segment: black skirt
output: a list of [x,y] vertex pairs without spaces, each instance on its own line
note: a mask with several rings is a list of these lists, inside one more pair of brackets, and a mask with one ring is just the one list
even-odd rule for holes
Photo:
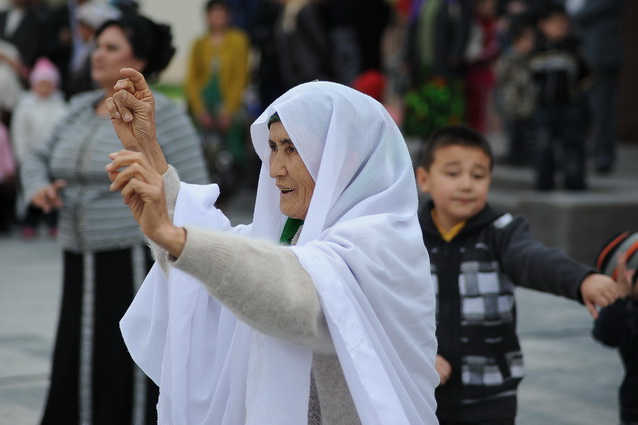
[[147,247],[141,244],[137,247],[107,251],[82,253],[64,252],[63,295],[53,359],[49,392],[41,425],[102,425],[143,425],[157,424],[156,406],[158,397],[158,388],[132,361],[121,336],[119,322],[126,311],[152,263]]

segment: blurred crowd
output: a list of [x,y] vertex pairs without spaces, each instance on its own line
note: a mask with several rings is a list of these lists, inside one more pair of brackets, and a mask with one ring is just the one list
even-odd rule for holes
[[[612,173],[615,161],[615,108],[622,53],[621,32],[622,0],[212,0],[202,3],[201,11],[206,23],[199,38],[192,41],[183,83],[188,112],[199,132],[211,180],[221,183],[227,196],[256,181],[257,161],[250,147],[249,125],[261,110],[289,88],[314,79],[336,81],[367,93],[385,105],[406,137],[426,140],[433,131],[450,124],[465,124],[483,133],[503,129],[508,140],[506,156],[498,161],[517,166],[531,166],[535,171],[534,187],[538,190],[586,190],[587,161],[592,160],[597,173]],[[12,223],[20,222],[25,236],[32,236],[38,213],[20,204],[20,186],[15,176],[24,152],[47,137],[71,96],[94,88],[90,70],[95,31],[107,20],[122,13],[136,13],[139,4],[132,0],[74,0],[50,4],[45,0],[10,0],[8,8],[0,12],[0,213],[0,231],[8,231]],[[44,218],[55,236],[55,215]],[[201,22],[201,16],[193,16],[193,24]],[[24,134],[37,126],[37,133]],[[38,126],[24,124],[34,119]],[[44,91],[37,86],[49,85]]]

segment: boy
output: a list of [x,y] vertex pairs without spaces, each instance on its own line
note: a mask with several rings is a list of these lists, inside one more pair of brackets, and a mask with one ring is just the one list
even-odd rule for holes
[[437,412],[441,425],[451,424],[498,425],[513,424],[516,413],[516,389],[523,376],[522,354],[516,333],[514,292],[515,284],[584,302],[593,317],[597,316],[596,306],[606,306],[618,298],[620,290],[611,278],[575,261],[559,250],[545,246],[530,235],[526,219],[494,210],[486,204],[494,159],[490,146],[480,133],[462,126],[442,128],[433,134],[425,148],[416,176],[421,192],[430,194],[431,200],[420,210],[420,219],[425,243],[430,255],[431,269],[437,295],[437,337],[439,345],[436,366],[442,382],[436,391],[438,407]]
[[585,90],[589,80],[590,71],[580,53],[579,40],[570,35],[570,23],[569,18],[563,6],[553,5],[544,10],[539,17],[538,26],[541,35],[539,44],[532,56],[530,63],[537,92],[537,107],[535,115],[536,151],[534,160],[535,176],[535,189],[540,190],[551,190],[555,188],[554,176],[557,162],[561,164],[564,174],[564,187],[568,190],[586,190],[585,144],[588,131],[587,124],[588,110]]

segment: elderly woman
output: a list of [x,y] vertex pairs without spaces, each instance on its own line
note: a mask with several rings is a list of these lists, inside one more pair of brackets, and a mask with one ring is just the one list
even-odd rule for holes
[[434,298],[428,259],[417,221],[417,197],[410,158],[400,132],[382,105],[362,93],[335,83],[310,82],[291,89],[269,106],[251,127],[252,142],[263,163],[259,179],[253,224],[234,227],[213,205],[219,192],[216,186],[197,186],[180,183],[175,170],[166,162],[154,132],[153,99],[141,74],[125,68],[115,94],[107,103],[117,133],[127,150],[111,154],[112,161],[106,168],[112,181],[111,190],[119,190],[152,245],[157,262],[121,323],[125,341],[136,362],[160,387],[159,424],[402,424],[437,424],[433,391],[439,380],[435,371]]
[[[50,387],[41,424],[114,424],[123,425],[156,424],[157,388],[133,363],[122,340],[118,324],[152,263],[142,232],[118,194],[108,191],[109,181],[102,168],[109,153],[122,147],[110,122],[104,99],[113,96],[121,67],[134,67],[150,78],[158,75],[169,63],[174,52],[170,28],[156,23],[140,15],[127,15],[120,19],[108,21],[97,31],[96,48],[92,55],[92,77],[101,89],[79,94],[71,99],[68,113],[45,142],[37,146],[20,168],[25,198],[44,210],[60,208],[60,241],[63,251],[63,296],[54,352]],[[168,159],[180,172],[183,179],[192,183],[206,183],[208,179],[198,137],[187,115],[165,96],[157,95],[157,133]]]

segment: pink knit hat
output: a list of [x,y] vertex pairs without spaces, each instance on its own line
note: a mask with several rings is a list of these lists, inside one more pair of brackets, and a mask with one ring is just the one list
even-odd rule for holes
[[31,86],[40,81],[45,80],[51,81],[58,88],[60,81],[60,76],[57,67],[48,59],[44,57],[40,57],[37,61],[34,67],[31,72],[29,79],[29,82]]

